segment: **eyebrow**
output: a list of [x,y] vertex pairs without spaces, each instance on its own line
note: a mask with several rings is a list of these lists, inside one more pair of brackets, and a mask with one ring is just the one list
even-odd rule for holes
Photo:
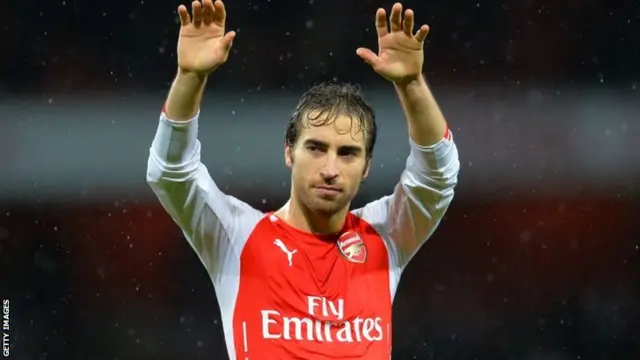
[[[354,154],[358,154],[362,153],[363,149],[361,146],[355,145],[344,145],[339,147],[338,151],[346,151]],[[320,148],[327,149],[329,146],[329,144],[323,141],[315,139],[307,139],[304,143],[305,146],[315,146]]]

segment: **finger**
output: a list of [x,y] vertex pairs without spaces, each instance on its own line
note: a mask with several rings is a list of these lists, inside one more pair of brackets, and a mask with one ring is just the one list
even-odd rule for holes
[[376,30],[378,37],[380,37],[384,36],[388,34],[388,26],[386,16],[386,11],[382,8],[381,8],[377,10],[375,22]]
[[371,50],[366,48],[358,48],[355,53],[367,63],[372,66],[375,67],[379,59],[377,55]]
[[216,0],[214,4],[215,11],[215,15],[213,20],[215,24],[220,26],[224,28],[225,27],[226,17],[226,9],[223,2],[220,0]]
[[414,21],[414,14],[413,10],[409,9],[408,8],[405,12],[404,19],[402,25],[403,31],[406,35],[411,36],[413,35]]
[[401,25],[402,5],[399,3],[395,3],[392,8],[391,14],[390,17],[390,28],[391,32],[395,32],[400,31],[401,27]]
[[190,16],[188,11],[186,7],[184,5],[180,5],[178,8],[178,13],[180,20],[181,26],[185,26],[189,24],[191,20],[190,21]]
[[229,31],[223,38],[223,43],[226,49],[230,49],[232,45],[234,38],[235,40],[236,32],[234,31]]
[[202,5],[200,1],[193,1],[192,4],[192,12],[193,24],[198,27],[201,23],[203,18],[203,12]]
[[425,25],[422,25],[418,31],[416,33],[415,38],[420,42],[424,42],[429,32],[429,26]]
[[215,12],[214,7],[213,0],[203,0],[202,2],[203,14],[203,23],[208,25],[209,24],[213,21]]

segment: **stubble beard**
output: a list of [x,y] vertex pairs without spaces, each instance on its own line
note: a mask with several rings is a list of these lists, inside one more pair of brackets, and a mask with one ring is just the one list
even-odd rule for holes
[[299,204],[307,210],[305,211],[327,218],[329,218],[339,213],[349,206],[349,204],[352,199],[350,194],[342,192],[331,198],[324,198],[319,196],[315,193],[313,188],[307,187],[305,183],[300,183],[296,184],[295,176],[292,180],[294,185],[293,194],[291,194],[297,198]]
[[324,217],[330,217],[342,211],[346,207],[348,206],[350,200],[349,196],[345,196],[343,193],[333,199],[326,199],[319,197],[312,193],[313,192],[309,190],[304,192],[304,194],[300,194],[302,204],[313,213],[315,213]]

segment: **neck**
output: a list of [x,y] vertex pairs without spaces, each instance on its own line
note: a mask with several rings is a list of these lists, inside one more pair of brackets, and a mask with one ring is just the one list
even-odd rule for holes
[[318,234],[335,234],[341,231],[345,223],[348,211],[348,206],[337,213],[330,215],[314,212],[301,204],[295,197],[291,197],[288,203],[275,213],[276,215],[286,221],[292,227],[305,231]]

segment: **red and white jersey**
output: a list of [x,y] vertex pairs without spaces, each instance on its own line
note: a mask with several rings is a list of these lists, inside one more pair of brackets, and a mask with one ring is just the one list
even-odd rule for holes
[[220,190],[200,160],[200,143],[197,139],[197,116],[189,122],[172,122],[163,113],[150,152],[146,178],[163,206],[179,226],[206,268],[213,282],[220,308],[228,352],[231,360],[349,359],[388,360],[391,354],[392,302],[403,270],[409,261],[435,230],[453,197],[459,169],[458,154],[449,130],[443,140],[432,146],[422,147],[411,142],[406,168],[392,194],[351,212],[340,235],[320,236],[295,229],[271,213],[263,213]]

